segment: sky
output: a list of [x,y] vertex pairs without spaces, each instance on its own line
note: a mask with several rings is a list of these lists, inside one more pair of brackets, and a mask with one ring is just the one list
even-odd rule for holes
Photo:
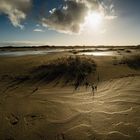
[[15,46],[44,45],[55,45],[62,46],[81,45],[86,45],[90,46],[95,45],[136,45],[140,44],[140,0],[0,0],[0,46],[7,46],[11,45]]

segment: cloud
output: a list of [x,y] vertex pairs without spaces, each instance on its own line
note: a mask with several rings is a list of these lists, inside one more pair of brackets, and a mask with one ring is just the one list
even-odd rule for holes
[[114,15],[108,15],[104,17],[106,18],[104,19],[111,20],[116,19],[118,17]]
[[53,8],[53,9],[49,11],[49,16],[45,17],[44,18],[43,16],[41,21],[43,26],[48,28],[51,29],[55,30],[59,32],[68,33],[79,33],[82,27],[81,25],[85,22],[85,19],[88,14],[89,11],[98,11],[104,13],[106,19],[113,19],[115,18],[114,13],[115,13],[114,9],[114,5],[112,4],[112,0],[65,0],[65,4],[63,6],[59,6],[59,8]]
[[50,11],[50,16],[46,18],[44,16],[42,19],[42,25],[61,32],[69,32],[78,33],[80,29],[80,23],[84,22],[84,19],[88,11],[88,7],[86,6],[84,2],[80,2],[75,0],[68,0],[65,5],[62,6],[64,7],[57,9],[55,8]]
[[66,5],[63,6],[62,9],[57,9],[55,8],[50,11],[50,16],[48,18],[44,18],[42,19],[43,25],[45,24],[50,28],[55,29],[62,32],[69,32],[78,33],[80,29],[80,23],[84,22],[84,18],[88,10],[87,6],[82,2],[75,1],[73,0],[68,0],[70,1],[66,1]]
[[111,0],[106,0],[105,2],[105,0],[101,2],[100,5],[100,12],[101,10],[103,14],[104,12],[104,15],[105,19],[109,19],[109,20],[117,18],[116,14],[115,13],[115,8]]
[[[55,7],[49,11],[49,15],[45,15],[46,11],[41,13],[37,13],[35,14],[39,14],[35,16],[39,16],[39,21],[41,18],[41,22],[42,26],[49,28],[47,29],[52,29],[60,32],[67,33],[78,33],[80,32],[82,28],[82,24],[84,24],[87,14],[88,16],[89,11],[95,11],[102,12],[104,15],[105,19],[109,20],[112,19],[116,18],[114,4],[113,6],[112,0],[63,0],[64,3],[59,5],[56,7]],[[13,26],[23,28],[24,26],[20,23],[27,18],[28,11],[30,10],[34,1],[35,0],[0,0],[0,14],[4,14],[7,15]],[[35,31],[42,32],[39,28],[40,25],[37,24]],[[42,7],[40,7],[40,10],[45,9]],[[49,5],[49,4],[48,0],[46,0],[47,4]]]
[[32,31],[36,32],[46,32],[44,30],[37,28]]
[[27,11],[31,8],[32,3],[31,0],[0,0],[0,13],[7,15],[9,19],[13,25],[13,26],[22,28],[25,26],[21,25],[21,21],[25,19],[26,19],[27,15]]
[[40,24],[36,24],[36,27],[40,27]]

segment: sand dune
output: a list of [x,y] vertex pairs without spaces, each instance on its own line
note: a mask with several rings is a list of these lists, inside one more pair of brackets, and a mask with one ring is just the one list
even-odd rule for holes
[[[33,84],[26,82],[15,84],[10,82],[9,77],[1,80],[0,85],[0,139],[5,140],[9,139],[12,140],[59,140],[130,140],[138,140],[140,136],[140,84],[139,86],[140,80],[139,71],[132,70],[126,66],[118,66],[113,66],[111,62],[112,61],[110,57],[106,57],[103,61],[101,57],[94,59],[97,60],[99,74],[101,75],[97,90],[93,95],[91,87],[86,88],[83,86],[79,87],[76,91],[72,86],[55,86],[55,87],[50,84],[47,85],[43,84]],[[19,58],[12,58],[11,62],[8,66],[12,68],[13,75],[19,70],[22,74],[36,64],[33,62],[31,66],[27,65],[28,67],[26,69],[22,69],[21,65],[24,63],[24,65],[28,64],[36,60],[37,64],[42,60],[37,56],[35,57],[33,56],[28,59],[23,57]],[[20,68],[17,70],[14,66],[18,64]],[[7,67],[1,62],[0,66]],[[120,67],[125,71],[120,71]],[[6,74],[10,74],[8,69]],[[1,78],[4,72],[1,72]],[[5,57],[5,61],[9,61],[7,59]],[[108,67],[108,71],[104,68]]]

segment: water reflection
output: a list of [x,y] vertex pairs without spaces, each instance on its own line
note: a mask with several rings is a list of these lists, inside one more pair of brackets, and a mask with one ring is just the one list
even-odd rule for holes
[[32,55],[40,55],[52,53],[58,52],[62,52],[65,50],[63,49],[55,50],[57,49],[51,49],[49,50],[42,50],[38,51],[40,50],[34,51],[36,50],[28,51],[2,51],[0,52],[0,56],[19,56]]
[[98,52],[100,51],[96,51],[94,52],[83,52],[78,54],[83,55],[87,55],[100,56],[112,56],[119,55],[117,52],[113,51],[104,51],[100,52],[102,51]]

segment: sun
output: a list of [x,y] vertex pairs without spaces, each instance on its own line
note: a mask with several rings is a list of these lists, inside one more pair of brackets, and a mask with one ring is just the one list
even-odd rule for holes
[[99,29],[99,28],[101,25],[103,21],[103,15],[101,13],[95,12],[90,12],[92,11],[88,12],[87,17],[86,15],[84,26],[85,24],[86,28],[88,28],[90,30],[95,29],[93,30]]

